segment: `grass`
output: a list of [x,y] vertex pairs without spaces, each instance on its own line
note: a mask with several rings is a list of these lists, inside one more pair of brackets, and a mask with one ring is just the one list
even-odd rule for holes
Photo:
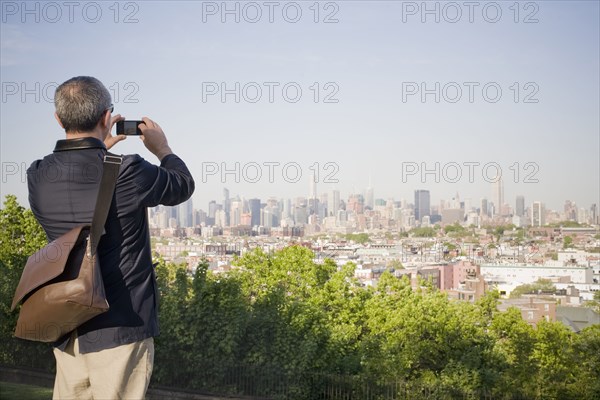
[[10,400],[14,399],[23,400],[48,400],[52,398],[52,389],[36,386],[4,382],[0,382],[0,399],[5,400]]

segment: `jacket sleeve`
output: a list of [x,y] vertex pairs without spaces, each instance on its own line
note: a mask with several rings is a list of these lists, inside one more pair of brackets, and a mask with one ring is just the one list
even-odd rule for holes
[[194,191],[195,187],[195,183],[191,174],[184,162],[176,155],[172,154],[163,158],[160,166],[153,165],[137,155],[129,167],[123,174],[127,175],[131,174],[130,178],[132,179],[137,190],[137,195],[138,205],[144,207],[153,207],[160,204],[170,206],[179,204],[190,198]]

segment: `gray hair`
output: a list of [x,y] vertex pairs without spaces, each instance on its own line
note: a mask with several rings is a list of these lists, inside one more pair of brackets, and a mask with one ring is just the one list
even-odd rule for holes
[[63,126],[66,132],[88,132],[94,129],[104,114],[111,106],[111,97],[109,92],[99,80],[95,78],[87,76],[78,76],[70,79],[61,84],[56,90],[54,100],[57,115]]

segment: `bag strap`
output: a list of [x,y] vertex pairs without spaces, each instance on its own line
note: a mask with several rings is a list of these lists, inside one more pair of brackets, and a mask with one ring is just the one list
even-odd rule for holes
[[104,227],[112,200],[113,195],[120,167],[123,157],[114,155],[106,154],[104,158],[103,167],[103,171],[100,184],[95,208],[91,225],[90,239],[91,243],[91,256],[95,255]]

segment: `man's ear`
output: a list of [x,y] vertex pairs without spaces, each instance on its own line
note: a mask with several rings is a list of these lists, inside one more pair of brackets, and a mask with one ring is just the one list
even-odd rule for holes
[[101,119],[102,127],[103,129],[107,129],[111,127],[111,122],[112,116],[110,110],[107,110],[103,115],[103,116]]
[[54,116],[55,118],[61,127],[62,128],[64,129],[64,127],[58,116],[56,112],[55,111]]

